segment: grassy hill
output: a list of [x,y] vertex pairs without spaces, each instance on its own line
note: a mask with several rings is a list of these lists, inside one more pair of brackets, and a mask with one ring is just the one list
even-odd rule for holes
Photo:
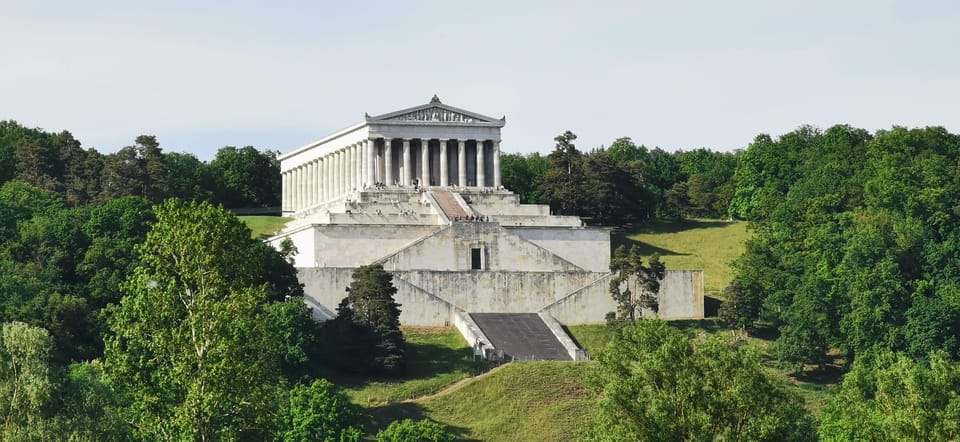
[[292,218],[273,216],[239,216],[238,218],[251,229],[253,238],[267,238],[273,235],[285,225]]
[[[429,418],[449,426],[460,440],[506,441],[556,441],[579,440],[582,431],[589,426],[595,411],[599,393],[590,380],[597,366],[595,362],[523,362],[511,363],[474,378],[470,378],[469,348],[451,327],[434,329],[404,329],[411,343],[407,350],[419,348],[412,353],[412,371],[401,379],[394,381],[371,381],[349,386],[345,389],[354,401],[365,406],[372,417],[367,430],[373,433],[387,426],[392,420]],[[749,337],[747,342],[759,350],[768,373],[783,380],[805,399],[808,410],[818,418],[830,398],[836,378],[800,379],[792,378],[776,366],[771,336]],[[576,341],[594,355],[600,352],[611,337],[611,330],[604,325],[578,325],[568,327]],[[730,334],[715,319],[694,321],[676,321],[671,324],[684,331],[693,339],[702,339],[705,335]]]
[[645,257],[658,252],[668,269],[702,269],[704,273],[705,293],[716,298],[732,279],[732,272],[728,264],[743,253],[745,240],[750,237],[746,222],[714,220],[681,220],[679,221],[662,221],[616,233],[612,238],[614,248],[620,245],[637,245]]
[[420,419],[426,417],[449,426],[459,439],[491,441],[568,441],[579,440],[578,434],[593,417],[597,395],[588,385],[588,379],[596,363],[550,362],[509,363],[447,392],[421,400],[388,404],[371,410],[376,428],[382,428],[391,420],[407,418]]

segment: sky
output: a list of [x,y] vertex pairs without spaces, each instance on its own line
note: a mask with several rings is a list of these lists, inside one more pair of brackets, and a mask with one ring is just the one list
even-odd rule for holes
[[725,151],[745,148],[757,134],[779,135],[808,124],[824,128],[843,123],[873,131],[897,126],[942,126],[960,133],[960,2],[948,1],[517,1],[231,1],[0,1],[0,118],[51,131],[68,130],[86,146],[107,153],[132,144],[138,134],[156,135],[165,152],[189,152],[204,160],[212,159],[219,147],[248,145],[285,152],[362,121],[365,113],[376,115],[427,103],[435,93],[446,104],[494,117],[506,116],[502,146],[504,152],[550,152],[556,135],[571,130],[581,151],[603,146],[620,137],[630,137],[637,143],[670,151],[706,148]]

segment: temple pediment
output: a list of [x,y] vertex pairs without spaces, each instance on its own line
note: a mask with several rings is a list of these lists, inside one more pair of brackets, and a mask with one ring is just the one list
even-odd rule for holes
[[466,123],[481,122],[490,122],[488,121],[477,121],[478,119],[473,116],[443,108],[436,106],[418,110],[384,119],[390,121],[415,121],[438,122],[462,122]]
[[373,117],[367,115],[366,119],[368,123],[378,123],[397,124],[414,123],[463,124],[470,125],[470,124],[503,126],[505,118],[497,119],[443,104],[435,95],[430,103]]

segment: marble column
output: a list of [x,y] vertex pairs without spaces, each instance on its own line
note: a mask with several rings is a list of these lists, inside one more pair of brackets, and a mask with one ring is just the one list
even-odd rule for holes
[[478,187],[486,187],[485,172],[485,163],[484,140],[476,140],[477,146],[477,164],[476,168],[477,176],[477,180],[476,182]]
[[403,141],[402,159],[401,184],[403,186],[409,186],[411,177],[411,163],[410,140],[409,138],[404,138]]
[[355,155],[354,179],[355,187],[358,191],[362,190],[364,174],[363,173],[363,152],[362,146],[360,142],[353,144],[354,155]]
[[315,172],[313,188],[314,198],[314,204],[319,204],[322,200],[322,188],[323,184],[322,163],[322,158],[316,158],[313,163]]
[[309,161],[306,166],[307,184],[306,189],[306,206],[309,207],[313,204],[314,200],[314,186],[315,174],[313,161]]
[[287,210],[288,204],[287,205],[288,191],[289,187],[288,186],[288,174],[284,171],[281,176],[281,213]]
[[341,151],[337,150],[333,155],[333,194],[331,199],[335,199],[339,196],[341,189]]
[[500,140],[494,140],[493,143],[493,186],[498,189],[499,189],[502,184],[501,182],[500,159]]
[[429,145],[429,139],[421,139],[421,174],[420,182],[421,186],[427,186],[431,185],[430,181],[429,152],[430,152]]
[[393,186],[395,181],[393,174],[392,153],[392,140],[388,138],[384,138],[385,142],[385,146],[384,150],[385,154],[385,185],[389,186]]
[[375,175],[375,163],[376,157],[374,140],[369,139],[365,141],[364,147],[366,151],[366,159],[365,163],[366,167],[366,186],[373,186],[376,180]]
[[462,140],[458,140],[458,181],[460,187],[466,187],[467,183],[466,168],[466,144],[465,140],[460,139]]
[[440,156],[440,186],[445,187],[449,185],[448,172],[447,141],[448,140],[442,139],[439,140]]
[[292,188],[293,192],[293,208],[296,212],[300,210],[300,203],[301,187],[302,183],[300,181],[300,168],[298,167],[292,170],[293,178],[293,184]]
[[334,154],[330,152],[325,158],[325,180],[326,186],[325,197],[325,201],[329,201],[333,195],[334,173],[333,165],[334,163]]
[[356,146],[351,144],[347,148],[348,153],[347,176],[347,193],[351,192],[357,187],[356,184],[357,172],[356,174],[357,164]]
[[290,209],[290,170],[283,174],[283,209],[280,210],[289,211]]
[[322,203],[326,200],[325,196],[326,186],[325,157],[322,157],[317,160],[318,162],[318,172],[319,176],[318,191],[318,203]]
[[345,146],[342,151],[341,172],[341,185],[340,196],[342,196],[348,192],[349,164],[349,155],[348,150]]

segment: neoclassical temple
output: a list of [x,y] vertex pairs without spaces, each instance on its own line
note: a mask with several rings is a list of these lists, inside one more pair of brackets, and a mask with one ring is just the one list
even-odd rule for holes
[[[518,330],[538,326],[564,343],[561,352],[575,359],[577,350],[559,324],[601,323],[616,306],[609,294],[610,230],[587,226],[577,217],[552,215],[547,205],[521,204],[517,195],[500,185],[500,131],[506,122],[444,104],[435,96],[429,103],[365,119],[358,124],[282,155],[283,212],[292,219],[269,242],[277,247],[289,239],[298,250],[293,260],[305,292],[305,300],[319,320],[332,318],[356,267],[377,263],[393,274],[404,325],[456,325],[470,343],[483,342],[487,351],[497,343],[484,335],[510,327],[499,325],[519,321]],[[670,272],[661,286],[659,315],[665,318],[695,318],[703,316],[702,272]],[[501,339],[505,342],[536,342],[553,339],[542,335]]]
[[496,119],[447,105],[434,96],[430,103],[373,117],[366,115],[365,121],[280,156],[283,188],[282,209],[285,214],[292,214],[342,199],[353,192],[374,187],[419,187],[500,188],[500,129],[505,125],[505,118]]

